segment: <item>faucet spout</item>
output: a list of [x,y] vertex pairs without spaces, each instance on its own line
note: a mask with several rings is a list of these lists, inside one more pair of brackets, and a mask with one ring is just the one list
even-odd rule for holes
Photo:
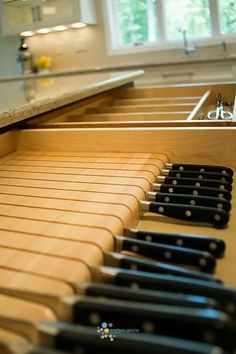
[[186,55],[189,56],[189,54],[190,54],[196,51],[196,48],[193,44],[192,46],[188,44],[187,36],[186,34],[186,30],[183,30],[182,33],[183,33],[184,49]]

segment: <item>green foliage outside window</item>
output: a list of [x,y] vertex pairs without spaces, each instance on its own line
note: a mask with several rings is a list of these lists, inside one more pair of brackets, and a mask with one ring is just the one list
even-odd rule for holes
[[157,39],[157,32],[158,30],[156,12],[157,14],[156,4],[156,0],[115,0],[115,13],[118,19],[118,23],[120,44],[139,44]]
[[236,33],[236,0],[220,0],[219,5],[220,19],[221,31],[223,34],[232,33]]
[[[137,45],[149,42],[154,42],[158,41],[159,33],[157,14],[158,10],[156,0],[114,0],[114,17],[117,27],[117,38],[120,45]],[[211,19],[209,0],[163,0],[164,12],[162,15],[164,18],[167,39],[172,40],[183,39],[182,31],[185,30],[188,38],[202,38],[212,36]],[[219,3],[219,17],[221,34],[236,33],[236,0],[213,0]]]
[[182,38],[182,30],[186,30],[187,36],[190,37],[207,37],[211,35],[211,30],[210,13],[208,0],[169,0],[165,2],[166,16],[167,38],[171,40]]

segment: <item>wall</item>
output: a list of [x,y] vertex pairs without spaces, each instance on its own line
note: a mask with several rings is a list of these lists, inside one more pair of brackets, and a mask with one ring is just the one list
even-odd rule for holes
[[[236,61],[232,64],[222,60],[222,62],[217,64],[191,64],[191,60],[195,60],[214,57],[224,59],[219,45],[208,47],[201,47],[187,59],[183,49],[124,55],[107,55],[105,30],[103,23],[103,15],[102,0],[95,0],[98,23],[97,25],[75,30],[69,30],[62,32],[34,36],[28,39],[29,46],[35,57],[43,55],[50,56],[53,61],[53,70],[65,70],[89,68],[97,66],[113,66],[140,63],[166,63],[176,61],[186,61],[186,65],[181,65],[163,66],[154,70],[148,70],[146,76],[141,80],[144,84],[149,83],[192,82],[209,80],[212,81],[217,80],[218,76],[222,80],[229,80],[236,79]],[[17,37],[7,37],[5,38],[0,38],[0,47],[1,51],[0,58],[0,76],[7,75],[13,75],[16,71],[15,56],[18,45]],[[236,54],[236,44],[229,44],[227,47],[228,55]]]
[[8,76],[15,75],[16,73],[16,57],[17,49],[19,46],[19,40],[17,36],[13,36],[1,37],[0,35],[0,77],[4,76]]

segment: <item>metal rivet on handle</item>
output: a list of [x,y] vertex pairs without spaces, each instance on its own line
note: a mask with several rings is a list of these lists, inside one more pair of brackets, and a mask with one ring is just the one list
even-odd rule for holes
[[222,190],[226,189],[225,188],[225,186],[224,185],[220,185],[219,189]]
[[136,264],[132,264],[130,267],[131,270],[136,270],[134,271],[138,270],[138,266]]
[[203,176],[202,175],[198,175],[198,179],[203,179]]
[[173,193],[174,189],[173,191],[173,188],[169,188],[168,191],[171,193]]
[[215,214],[214,217],[215,220],[218,221],[222,218],[221,217],[219,214]]
[[183,171],[184,169],[183,165],[182,167],[181,165],[179,168],[180,171]]
[[224,169],[222,172],[223,174],[227,174],[227,173]]
[[155,329],[155,326],[153,322],[149,321],[145,321],[142,326],[144,333],[154,333]]
[[184,243],[182,239],[177,239],[176,243],[178,246],[182,246]]
[[173,180],[172,183],[173,185],[177,185],[177,180]]
[[96,312],[92,312],[91,314],[90,312],[89,319],[90,324],[91,324],[95,326],[101,323],[101,316]]
[[202,266],[206,266],[207,262],[205,258],[200,258],[199,260],[199,264]]
[[217,246],[215,242],[211,242],[209,245],[209,247],[211,250],[215,250],[217,247]]
[[198,191],[194,190],[192,194],[195,196],[199,195],[198,194]]
[[168,203],[170,200],[170,198],[169,197],[166,197],[165,196],[164,201]]
[[139,249],[137,245],[133,245],[132,247],[131,245],[131,251],[136,252],[138,252]]
[[205,172],[205,169],[203,168],[200,169],[201,172]]
[[158,207],[158,211],[159,213],[163,213],[164,212],[164,208],[162,207]]
[[225,177],[222,177],[221,180],[222,182],[226,182],[226,181]]
[[195,186],[198,187],[200,187],[202,185],[198,182],[196,182]]
[[134,284],[133,282],[130,286],[131,288],[136,290],[140,288],[139,284],[134,282]]
[[192,213],[190,210],[186,210],[185,214],[187,217],[191,217]]
[[145,237],[145,240],[151,242],[152,240],[152,236],[148,235]]
[[170,251],[166,251],[164,254],[164,257],[168,259],[169,259],[173,256],[172,255]]
[[181,174],[180,173],[176,173],[176,177],[179,178],[181,177]]
[[220,198],[224,198],[224,194],[223,193],[219,193],[218,196]]
[[218,203],[217,206],[218,209],[223,209],[223,204],[222,203]]
[[190,204],[192,205],[196,205],[196,201],[194,200],[190,200]]

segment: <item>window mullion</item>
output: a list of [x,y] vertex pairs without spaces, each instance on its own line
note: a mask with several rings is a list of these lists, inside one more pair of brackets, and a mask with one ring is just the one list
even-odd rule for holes
[[158,24],[160,40],[162,42],[166,42],[167,37],[166,34],[166,24],[165,9],[164,0],[156,0],[157,6],[157,10]]
[[218,0],[209,0],[210,14],[211,19],[212,35],[214,37],[218,37],[221,33],[220,28],[220,24],[219,11]]

